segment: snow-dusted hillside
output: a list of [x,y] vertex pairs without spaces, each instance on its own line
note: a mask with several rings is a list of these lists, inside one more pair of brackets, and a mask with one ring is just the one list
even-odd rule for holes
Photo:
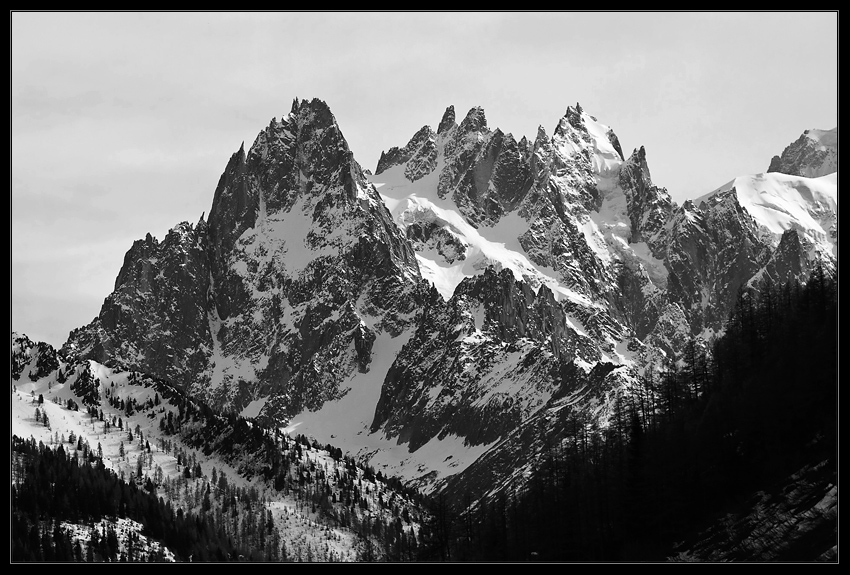
[[[88,452],[97,457],[122,480],[132,482],[169,502],[175,511],[211,517],[231,531],[233,539],[270,557],[293,560],[350,561],[362,558],[365,544],[376,558],[399,550],[385,546],[383,531],[363,533],[365,523],[397,527],[406,544],[420,533],[421,512],[417,506],[371,471],[352,466],[349,459],[313,443],[280,437],[271,443],[280,449],[277,456],[292,459],[272,482],[259,474],[267,463],[268,452],[250,450],[248,440],[239,440],[225,424],[227,420],[198,408],[190,418],[193,403],[181,396],[177,390],[139,372],[110,368],[90,360],[68,362],[51,348],[12,334],[11,434],[56,450],[61,446],[68,455],[84,462]],[[118,534],[121,552],[126,552],[131,539],[138,559],[154,554],[162,560],[175,560],[174,552],[147,538],[141,524],[119,517],[104,517],[96,527],[104,538],[110,529]],[[62,527],[82,543],[83,557],[92,534],[90,523],[72,524],[65,522]],[[218,419],[221,427],[216,439],[237,442],[237,448],[215,447],[213,441],[196,442]],[[269,525],[268,538],[259,544],[246,529],[261,516]],[[356,488],[355,505],[346,501],[349,485]],[[233,506],[232,520],[224,520],[221,511]],[[13,485],[24,479],[13,464]],[[270,432],[257,429],[261,436]]]

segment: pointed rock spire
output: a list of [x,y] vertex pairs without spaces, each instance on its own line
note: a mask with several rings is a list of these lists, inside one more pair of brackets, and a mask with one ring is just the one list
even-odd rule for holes
[[609,129],[606,135],[607,135],[609,141],[619,155],[621,160],[625,160],[620,143],[616,135],[613,130],[614,129]]
[[460,125],[460,131],[465,134],[475,131],[487,131],[487,124],[485,114],[481,106],[471,108]]
[[[583,108],[577,103],[575,107],[569,106],[567,108],[564,117],[574,129],[586,132],[586,127],[582,118]],[[560,128],[563,124],[563,120],[559,124]]]
[[631,242],[647,241],[654,254],[660,254],[663,238],[654,237],[662,230],[672,211],[672,202],[666,189],[653,184],[646,157],[646,149],[642,146],[632,153],[620,169],[619,183],[625,194],[627,201],[627,209],[631,224]]
[[634,168],[637,172],[637,176],[642,180],[643,186],[648,187],[652,186],[652,182],[650,173],[646,159],[646,154],[645,147],[643,145],[638,149],[634,149],[632,154],[628,160],[629,166],[634,166]]
[[454,106],[450,104],[446,109],[440,122],[437,131],[439,135],[445,135],[449,131],[456,126],[456,119]]

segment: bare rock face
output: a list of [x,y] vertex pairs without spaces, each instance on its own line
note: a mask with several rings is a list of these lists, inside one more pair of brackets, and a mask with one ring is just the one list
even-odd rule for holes
[[810,276],[813,270],[812,264],[807,257],[807,250],[801,241],[797,230],[790,229],[784,232],[777,247],[770,257],[762,272],[753,276],[749,283],[757,288],[768,282],[777,287],[783,286],[788,283],[792,284],[796,281]]
[[438,126],[438,134],[445,137],[450,131],[457,127],[454,106],[449,106],[445,111],[443,116]]

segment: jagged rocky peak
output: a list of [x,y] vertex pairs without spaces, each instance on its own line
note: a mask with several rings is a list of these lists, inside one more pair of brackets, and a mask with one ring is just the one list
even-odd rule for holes
[[533,153],[533,143],[525,137],[527,136],[523,136],[518,143],[518,147],[522,155],[524,160],[529,161]]
[[402,148],[394,147],[387,151],[382,153],[377,165],[375,175],[380,174],[394,166],[404,164],[413,164],[405,166],[405,174],[409,181],[415,181],[431,172],[435,168],[437,154],[436,141],[436,135],[430,126],[425,125],[412,137],[406,146]]
[[[254,224],[243,232],[230,250],[222,250],[213,273],[215,309],[211,310],[221,352],[244,366],[222,374],[213,371],[211,383],[220,387],[238,376],[253,387],[237,400],[240,404],[263,395],[272,396],[265,406],[268,417],[288,416],[303,407],[315,409],[342,391],[337,385],[354,371],[367,371],[377,333],[399,334],[414,309],[419,272],[414,253],[353,157],[330,110],[324,102],[303,100],[282,121],[274,121],[257,139],[248,156],[244,178],[253,195],[259,198]],[[430,138],[430,129],[423,129],[416,142]]]
[[449,142],[449,149],[454,146],[453,137],[458,127],[455,121],[455,113],[454,106],[449,106],[443,114],[436,133],[428,125],[421,127],[405,146],[401,148],[395,146],[382,153],[376,168],[375,175],[379,175],[391,168],[398,165],[404,165],[404,175],[409,181],[414,182],[431,173],[435,169],[438,155],[438,139],[444,142]]
[[438,134],[442,136],[448,135],[451,130],[457,127],[455,115],[455,110],[453,105],[449,105],[446,109],[440,122],[438,128]]
[[[549,186],[544,181],[550,179],[557,184],[565,201],[580,210],[588,212],[598,210],[601,203],[601,196],[597,188],[597,182],[591,158],[594,147],[592,138],[585,123],[581,107],[577,104],[575,108],[571,106],[567,108],[565,115],[560,119],[550,140],[543,129],[539,128],[534,147],[536,157],[532,159],[532,169],[535,174],[536,185],[542,190]],[[574,208],[564,205],[563,209],[569,211]]]
[[485,113],[482,107],[477,106],[472,108],[471,108],[459,126],[459,131],[465,135],[475,132],[484,132],[488,131],[487,123]]
[[301,100],[288,115],[279,121],[273,119],[269,126],[259,134],[248,155],[248,162],[254,165],[263,164],[272,172],[267,175],[278,177],[288,175],[280,169],[297,170],[295,175],[307,180],[323,179],[332,182],[335,177],[339,183],[343,183],[348,176],[347,172],[352,168],[353,156],[343,135],[328,105],[322,100]]
[[416,308],[420,278],[415,255],[351,153],[331,111],[323,101],[295,99],[290,113],[261,130],[247,155],[243,146],[232,155],[216,188],[208,220],[178,226],[160,243],[151,237],[134,244],[98,319],[70,335],[69,345],[91,359],[114,359],[173,381],[215,404],[238,411],[252,401],[265,401],[265,415],[280,421],[301,408],[317,408],[343,391],[338,387],[352,372],[369,370],[373,345],[378,334],[398,335],[412,319]]
[[182,222],[170,230],[161,243],[148,232],[144,240],[136,240],[131,248],[125,255],[124,263],[115,281],[114,289],[118,290],[124,284],[150,283],[152,269],[156,270],[160,261],[165,262],[171,259],[179,260],[182,256],[186,256],[194,249],[198,249],[204,229],[201,219],[197,228],[186,222]]
[[637,170],[641,173],[642,179],[647,186],[653,186],[646,158],[646,151],[644,146],[642,146],[638,149],[634,149],[629,158],[627,166],[635,166]]
[[568,106],[565,112],[564,117],[575,129],[587,131],[582,116],[583,110],[580,104],[576,103],[576,107]]
[[228,213],[242,217],[250,215],[255,207],[248,196],[248,191],[242,177],[244,172],[245,160],[244,141],[238,150],[233,154],[228,162],[216,188],[210,213],[209,222],[217,221],[220,213]]
[[498,128],[493,131],[488,130],[485,114],[481,107],[473,107],[454,132],[454,136],[447,139],[444,149],[445,165],[439,176],[437,193],[440,198],[451,197],[468,222],[474,226],[492,226],[505,214],[514,210],[525,196],[531,186],[530,155],[526,140],[521,147],[511,134],[505,134]]
[[[447,131],[444,149],[444,153],[449,163],[452,157],[461,156],[466,163],[471,160],[469,154],[471,150],[477,149],[482,140],[488,139],[490,133],[488,128],[484,111],[482,107],[478,106],[470,109],[456,129]],[[443,198],[443,191],[439,195]]]
[[653,185],[647,161],[645,148],[642,146],[634,151],[621,167],[619,174],[619,183],[625,194],[627,202],[627,208],[631,225],[631,243],[647,241],[655,254],[660,253],[663,243],[663,238],[655,236],[662,231],[672,212],[673,206],[670,196],[666,189]]
[[368,187],[363,174],[353,157],[332,113],[326,103],[317,99],[300,101],[296,99],[293,103],[291,112],[280,120],[273,118],[268,126],[258,134],[246,157],[244,146],[232,156],[216,189],[208,222],[213,266],[217,271],[227,266],[226,259],[238,240],[246,231],[255,227],[258,219],[279,212],[288,212],[300,198],[329,196],[327,202],[352,203],[356,201],[359,192]]
[[619,155],[621,160],[625,160],[620,143],[618,138],[612,129],[608,129],[607,136],[609,141]]
[[769,172],[779,172],[790,175],[809,177],[819,177],[838,171],[838,127],[829,130],[821,130],[815,129],[807,130],[794,142],[785,148],[781,156],[774,156],[767,170]]
[[537,133],[533,142],[530,147],[532,156],[537,156],[536,164],[540,167],[542,167],[543,163],[542,159],[547,149],[551,147],[551,141],[545,129],[542,125],[538,125]]

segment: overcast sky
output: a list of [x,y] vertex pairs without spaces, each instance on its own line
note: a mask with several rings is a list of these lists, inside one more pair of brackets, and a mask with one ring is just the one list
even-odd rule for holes
[[195,222],[210,208],[215,187],[230,155],[245,141],[246,150],[271,119],[288,113],[294,97],[326,100],[359,163],[373,171],[382,150],[403,145],[424,124],[436,127],[446,106],[454,104],[459,121],[472,106],[483,106],[490,127],[533,139],[540,124],[550,134],[567,107],[576,103],[616,131],[625,153],[644,144],[654,183],[668,188],[677,203],[704,194],[736,176],[765,171],[771,159],[809,128],[833,129],[838,117],[837,12],[803,13],[261,13],[11,13],[11,123],[12,329],[59,347],[72,329],[92,321],[112,288],[127,249],[148,232],[160,239],[179,221]]

